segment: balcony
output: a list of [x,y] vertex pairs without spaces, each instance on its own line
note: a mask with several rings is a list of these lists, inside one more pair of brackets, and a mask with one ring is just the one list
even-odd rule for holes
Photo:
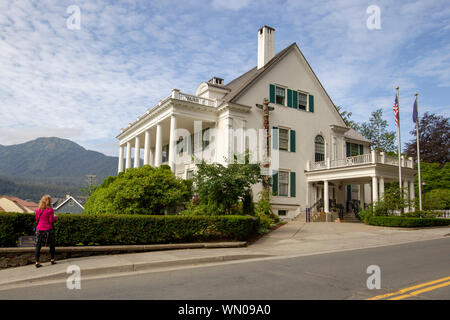
[[211,99],[197,96],[181,92],[177,89],[173,89],[171,95],[165,99],[164,100],[172,98],[173,99],[174,99],[191,102],[211,107],[217,107],[221,102],[221,100],[215,99]]
[[[372,151],[371,153],[360,155],[348,157],[342,159],[330,160],[328,157],[325,161],[317,162],[313,162],[309,161],[307,164],[307,172],[322,170],[340,168],[362,166],[360,165],[379,164],[383,164],[390,165],[398,167],[398,157],[387,156],[384,152],[378,153]],[[402,156],[400,161],[402,167],[414,169],[414,162],[412,158],[406,158]]]

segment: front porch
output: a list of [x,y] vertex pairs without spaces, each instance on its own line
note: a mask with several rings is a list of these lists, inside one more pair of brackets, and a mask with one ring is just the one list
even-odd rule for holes
[[[331,213],[342,218],[342,214],[348,212],[356,212],[360,208],[365,208],[371,203],[375,203],[383,198],[386,183],[399,181],[399,172],[398,159],[384,154],[373,151],[371,153],[334,160],[327,159],[316,163],[308,162],[305,173],[307,182],[306,197],[308,211],[314,213],[321,211],[325,212],[328,221]],[[414,162],[412,158],[407,159],[402,156],[400,161],[402,186],[405,191],[405,198],[414,199]]]

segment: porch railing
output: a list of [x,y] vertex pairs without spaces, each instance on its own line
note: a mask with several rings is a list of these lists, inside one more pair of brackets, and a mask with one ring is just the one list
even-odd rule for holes
[[[307,165],[307,171],[311,171],[318,170],[351,166],[369,164],[373,164],[378,163],[398,166],[398,158],[396,157],[385,155],[383,152],[379,153],[373,151],[370,153],[353,156],[340,159],[331,160],[328,158],[323,161],[317,162],[313,162],[309,161]],[[414,161],[411,157],[406,159],[402,155],[401,162],[402,167],[414,168]]]

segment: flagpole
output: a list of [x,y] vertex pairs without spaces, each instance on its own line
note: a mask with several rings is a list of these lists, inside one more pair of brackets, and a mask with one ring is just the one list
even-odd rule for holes
[[416,133],[417,147],[417,151],[418,171],[418,175],[419,203],[419,208],[421,212],[422,210],[422,190],[421,186],[422,184],[421,179],[421,175],[420,156],[419,135],[418,112],[418,105],[417,101],[418,97],[418,93],[416,91],[415,95],[416,99],[416,110],[417,114],[416,119]]
[[401,148],[400,129],[400,121],[399,102],[399,86],[397,86],[396,89],[397,93],[398,111],[398,116],[397,114],[398,122],[397,126],[398,130],[397,134],[398,136],[398,156],[399,176],[399,186],[401,195],[403,198],[402,187],[402,181],[401,176],[402,178],[401,171]]

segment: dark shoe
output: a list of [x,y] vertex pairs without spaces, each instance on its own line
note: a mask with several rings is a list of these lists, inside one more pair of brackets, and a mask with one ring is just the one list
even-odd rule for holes
[[51,261],[52,266],[53,265],[58,263],[55,261]]
[[35,266],[37,268],[41,267],[43,266],[39,263],[36,263]]

